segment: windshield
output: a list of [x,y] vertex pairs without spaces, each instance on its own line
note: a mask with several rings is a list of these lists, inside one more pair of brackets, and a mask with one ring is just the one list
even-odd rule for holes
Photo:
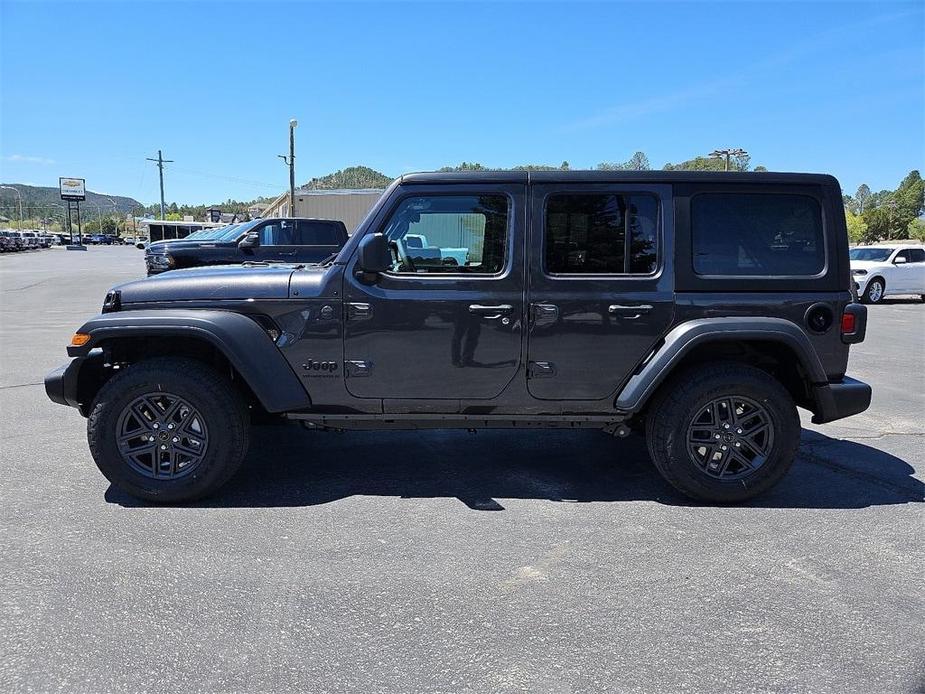
[[850,250],[849,254],[850,260],[865,261],[886,261],[893,252],[894,248],[855,248]]
[[248,222],[231,226],[224,230],[220,238],[221,240],[226,241],[232,240],[242,235],[257,225],[261,220],[258,219]]

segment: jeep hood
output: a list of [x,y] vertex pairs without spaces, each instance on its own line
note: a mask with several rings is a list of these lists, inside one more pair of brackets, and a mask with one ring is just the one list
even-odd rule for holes
[[[125,283],[114,288],[120,292],[122,304],[179,301],[210,301],[258,299],[285,299],[290,297],[290,280],[294,272],[303,277],[300,286],[306,289],[319,286],[327,268],[309,266],[305,268],[292,264],[274,264],[270,265],[237,265],[205,267],[170,271],[145,279]],[[312,293],[302,290],[301,296]]]

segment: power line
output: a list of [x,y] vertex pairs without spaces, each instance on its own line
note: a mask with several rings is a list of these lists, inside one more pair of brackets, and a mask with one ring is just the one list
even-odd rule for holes
[[729,171],[730,163],[730,157],[733,156],[737,157],[749,154],[744,149],[738,148],[726,148],[724,149],[717,149],[710,153],[709,157],[716,158],[725,158],[725,171]]

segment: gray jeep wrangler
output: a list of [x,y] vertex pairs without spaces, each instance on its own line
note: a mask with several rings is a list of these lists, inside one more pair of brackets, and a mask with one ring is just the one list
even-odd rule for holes
[[653,463],[666,480],[687,496],[715,502],[738,502],[769,489],[785,475],[795,458],[801,430],[797,407],[806,408],[820,424],[862,412],[870,405],[871,387],[846,376],[849,346],[864,339],[867,311],[853,297],[840,184],[828,175],[767,173],[617,172],[479,172],[411,174],[394,181],[340,252],[320,264],[264,263],[173,271],[116,287],[106,295],[101,314],[81,325],[67,350],[72,360],[47,376],[45,386],[52,401],[78,408],[88,419],[89,448],[100,470],[115,485],[142,499],[167,502],[188,501],[215,492],[237,471],[245,456],[252,417],[280,416],[323,430],[530,427],[596,428],[617,436],[644,430]]

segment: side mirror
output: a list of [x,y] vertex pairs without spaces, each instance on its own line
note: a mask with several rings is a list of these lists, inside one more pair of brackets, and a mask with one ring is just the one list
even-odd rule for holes
[[899,264],[904,264],[908,262],[906,257],[904,256],[899,256],[894,259],[893,263],[898,265]]
[[359,243],[357,268],[362,272],[369,274],[377,274],[389,270],[392,266],[392,259],[387,238],[381,233],[367,234]]
[[244,238],[238,244],[239,248],[255,248],[260,246],[260,235],[258,231],[254,231],[246,234]]

